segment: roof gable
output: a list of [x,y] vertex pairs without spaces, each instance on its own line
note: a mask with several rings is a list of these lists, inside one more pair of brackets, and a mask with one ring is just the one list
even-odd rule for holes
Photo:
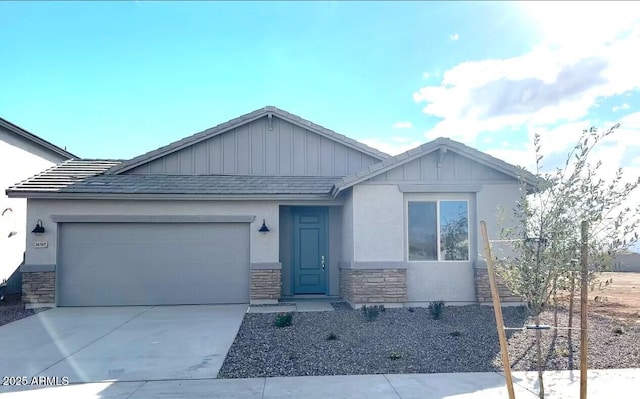
[[77,158],[75,155],[37,136],[14,124],[0,117],[0,126],[10,132],[30,142],[55,154],[56,154],[65,159],[73,159]]
[[[152,168],[162,169],[158,163],[152,164],[164,157],[163,164],[167,161],[187,164],[190,160],[184,161],[170,158],[177,153],[184,152],[189,148],[195,148],[200,143],[213,139],[226,133],[241,129],[246,126],[255,125],[259,120],[264,119],[268,131],[273,129],[274,120],[278,119],[319,137],[323,142],[336,143],[344,147],[349,151],[361,154],[362,159],[355,167],[340,174],[342,176],[380,160],[387,159],[389,155],[297,116],[272,106],[267,106],[175,142],[129,160],[111,169],[107,173],[111,174],[155,172]],[[194,174],[204,174],[225,173],[223,166],[219,171],[212,167],[204,168],[199,173],[197,165],[191,165],[189,170]],[[256,142],[263,152],[267,148],[262,148],[266,142],[263,135]],[[226,173],[249,174],[247,170],[226,172]],[[232,147],[236,148],[246,143],[239,144],[236,138]],[[212,155],[205,160],[209,164],[214,156]],[[142,165],[149,165],[146,172]],[[224,161],[214,158],[216,163]],[[274,154],[280,149],[274,147]],[[267,162],[262,159],[256,162]],[[243,140],[253,140],[248,137]],[[160,169],[157,173],[164,173]],[[322,144],[318,142],[318,147]],[[204,149],[209,152],[209,148]],[[171,171],[166,173],[176,173]]]
[[[336,185],[334,189],[334,195],[354,185],[373,179],[381,175],[398,169],[430,154],[439,154],[435,157],[430,158],[435,160],[431,166],[438,168],[443,156],[449,151],[486,167],[482,174],[503,181],[503,176],[517,180],[521,175],[529,186],[536,186],[536,179],[534,175],[506,162],[459,142],[446,138],[439,138],[398,155],[386,159],[356,173],[343,177]],[[470,181],[478,176],[470,175]]]

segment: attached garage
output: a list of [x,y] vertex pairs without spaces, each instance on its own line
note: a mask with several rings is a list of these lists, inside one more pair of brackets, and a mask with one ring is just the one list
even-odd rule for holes
[[57,279],[58,306],[174,305],[179,304],[224,304],[249,302],[250,254],[249,223],[157,222],[105,222],[73,222],[59,223]]

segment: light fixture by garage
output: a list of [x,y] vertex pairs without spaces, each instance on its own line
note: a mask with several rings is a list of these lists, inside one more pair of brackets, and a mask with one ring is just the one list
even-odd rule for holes
[[44,233],[45,232],[45,228],[43,227],[43,223],[41,219],[38,219],[35,227],[32,231],[32,233],[36,235],[40,235]]
[[265,219],[263,219],[263,221],[262,225],[258,231],[261,233],[266,233],[270,231],[268,227],[266,226]]

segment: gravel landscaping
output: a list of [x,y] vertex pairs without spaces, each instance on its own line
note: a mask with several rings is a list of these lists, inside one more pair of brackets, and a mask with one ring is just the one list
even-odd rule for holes
[[[343,304],[338,304],[334,312],[294,313],[292,325],[287,327],[274,327],[277,314],[247,313],[217,378],[235,378],[312,375],[338,375],[392,373],[428,373],[492,371],[501,369],[498,341],[492,307],[478,305],[446,307],[441,320],[433,320],[428,308],[415,308],[385,309],[375,321],[367,321],[360,310],[353,310]],[[589,368],[640,367],[640,329],[637,325],[624,327],[624,333],[614,332],[616,326],[613,320],[594,316],[590,321]],[[573,351],[567,350],[567,332],[559,332],[554,342],[553,332],[545,331],[544,349],[548,369],[566,369],[573,363],[574,368],[578,367],[579,330],[573,332]],[[510,358],[515,370],[535,370],[534,333],[530,331],[508,331]],[[528,311],[519,307],[504,308],[505,325],[519,327],[527,323]],[[566,324],[566,311],[560,317],[560,324]],[[552,314],[546,313],[543,318],[546,322]],[[574,323],[579,327],[579,316],[574,318]],[[336,339],[329,339],[332,332]]]
[[[620,368],[635,368],[640,367],[640,323],[621,323],[611,318],[591,314],[588,319],[588,367],[595,369]],[[554,370],[579,369],[580,349],[580,330],[557,330],[555,331],[546,331],[542,333],[542,341],[543,355],[546,362],[546,369]],[[535,331],[519,331],[509,339],[509,347],[510,361],[514,370],[531,370],[536,369],[536,354],[534,345]],[[553,311],[547,311],[541,315],[541,324],[553,325]],[[563,309],[559,312],[558,326],[568,326],[568,311]],[[580,317],[579,312],[574,313],[573,326],[580,327]],[[502,363],[497,359],[495,363],[498,367]]]
[[17,320],[27,317],[48,309],[49,308],[25,309],[24,303],[23,305],[20,301],[0,301],[0,326],[4,325]]

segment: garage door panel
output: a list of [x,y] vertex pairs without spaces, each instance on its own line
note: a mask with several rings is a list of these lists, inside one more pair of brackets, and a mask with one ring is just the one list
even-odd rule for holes
[[58,301],[61,306],[144,305],[224,303],[246,303],[249,299],[249,224],[233,223],[190,223],[186,224],[166,223],[65,223],[60,226],[60,252],[58,274]]

